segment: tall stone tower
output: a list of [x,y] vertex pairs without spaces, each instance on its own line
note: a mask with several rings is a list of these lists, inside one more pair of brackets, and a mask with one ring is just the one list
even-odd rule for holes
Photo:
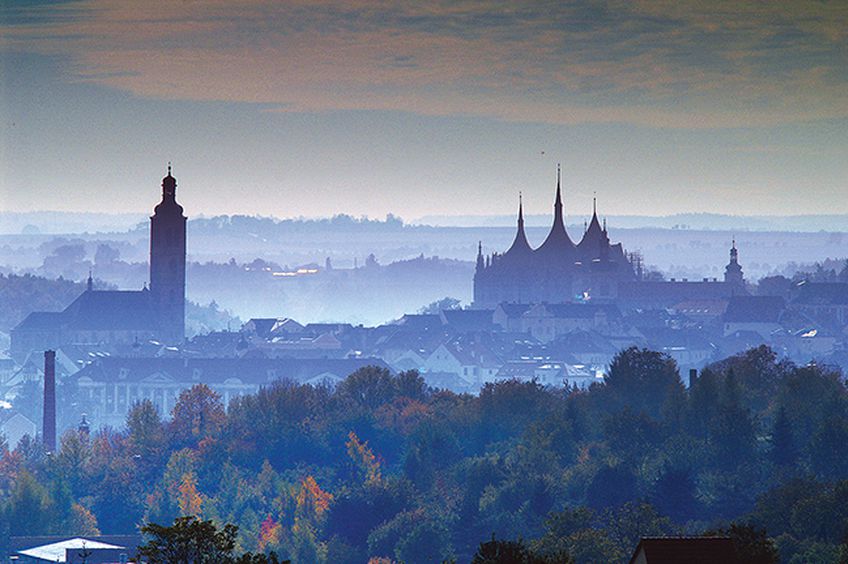
[[150,242],[150,283],[151,301],[158,317],[162,337],[168,344],[181,344],[185,336],[185,282],[186,260],[186,218],[183,214],[183,208],[176,201],[176,180],[171,174],[171,167],[169,163],[167,176],[162,179],[162,200],[155,208],[151,219]]
[[744,276],[741,265],[738,262],[738,252],[734,238],[730,251],[730,261],[726,267],[724,277],[725,283],[731,287],[731,295],[741,294],[744,293],[744,288],[745,284],[744,280]]

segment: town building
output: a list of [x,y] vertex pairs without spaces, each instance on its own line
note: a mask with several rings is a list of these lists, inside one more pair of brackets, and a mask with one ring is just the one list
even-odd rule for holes
[[69,344],[129,344],[154,340],[173,345],[182,345],[185,335],[186,218],[176,199],[176,182],[169,165],[167,174],[162,181],[162,200],[155,208],[150,220],[150,242],[149,287],[134,291],[96,290],[90,274],[86,290],[62,312],[33,312],[11,331],[10,356],[22,362],[30,352],[56,349]]

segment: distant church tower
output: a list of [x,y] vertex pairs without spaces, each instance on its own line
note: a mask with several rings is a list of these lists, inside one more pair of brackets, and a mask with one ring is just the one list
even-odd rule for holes
[[[738,252],[734,238],[730,252],[730,261],[726,267],[724,277],[725,283],[732,287],[732,294],[744,293],[744,276],[741,265],[738,262]],[[739,292],[736,290],[742,290],[743,292]]]
[[183,208],[176,201],[176,180],[171,174],[171,167],[169,163],[167,176],[162,179],[162,200],[155,208],[151,220],[150,243],[150,283],[151,301],[156,309],[163,340],[170,344],[181,344],[185,336],[185,283],[186,261],[186,218],[183,214]]

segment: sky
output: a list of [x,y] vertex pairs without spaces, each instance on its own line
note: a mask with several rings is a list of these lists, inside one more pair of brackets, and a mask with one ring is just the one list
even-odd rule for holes
[[514,212],[520,190],[528,213],[550,213],[558,163],[562,163],[566,213],[578,217],[590,213],[594,195],[602,215],[661,215],[691,212],[770,215],[848,212],[848,1],[685,1],[560,2],[436,1],[431,2],[226,0],[96,0],[12,2],[0,4],[0,208],[7,211],[47,210],[129,212],[148,211],[158,198],[161,178],[169,161],[178,180],[178,198],[191,216],[242,213],[286,217],[346,214],[381,217],[390,212],[408,220],[429,215],[502,215]]

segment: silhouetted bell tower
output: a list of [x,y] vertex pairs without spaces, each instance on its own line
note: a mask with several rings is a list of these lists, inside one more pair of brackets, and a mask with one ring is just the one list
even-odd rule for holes
[[185,336],[185,282],[186,260],[186,218],[183,214],[183,208],[176,201],[176,180],[171,174],[171,167],[169,163],[167,176],[162,179],[162,200],[155,208],[151,219],[150,242],[150,289],[152,301],[158,317],[162,337],[168,344],[181,344]]
[[736,294],[740,290],[744,290],[745,283],[742,268],[738,262],[738,252],[734,238],[730,251],[730,261],[726,267],[724,277],[725,283],[732,287],[732,294]]

